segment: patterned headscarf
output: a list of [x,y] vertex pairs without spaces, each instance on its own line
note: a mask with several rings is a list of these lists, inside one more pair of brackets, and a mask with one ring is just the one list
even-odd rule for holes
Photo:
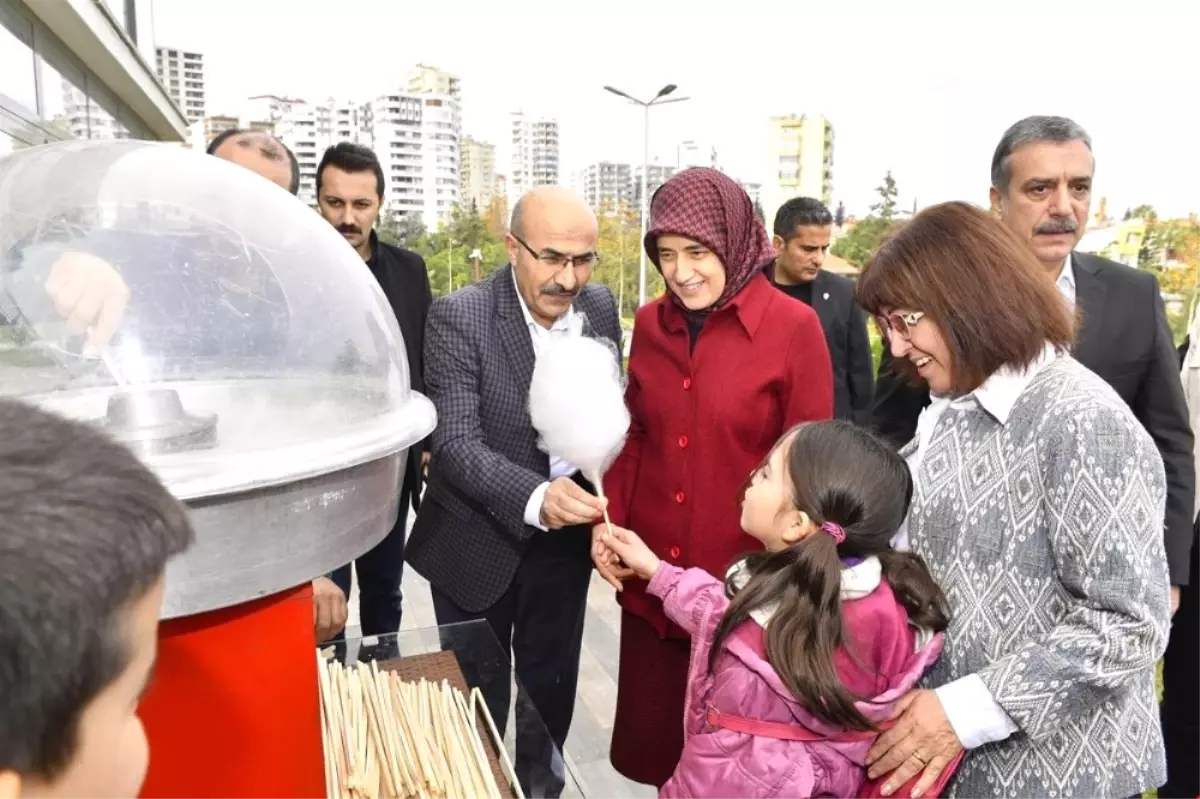
[[[725,267],[726,283],[723,293],[708,311],[723,307],[775,258],[770,238],[756,214],[750,198],[737,182],[717,170],[709,168],[691,168],[679,173],[662,185],[652,198],[649,227],[644,242],[648,256],[660,270],[657,241],[660,235],[677,235],[699,242],[715,253]],[[683,303],[672,294],[674,301],[683,308]]]

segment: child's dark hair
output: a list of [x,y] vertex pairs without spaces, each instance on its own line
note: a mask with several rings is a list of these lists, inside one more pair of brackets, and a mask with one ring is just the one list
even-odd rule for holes
[[148,593],[163,575],[167,559],[189,547],[193,534],[185,509],[129,451],[86,424],[72,422],[12,400],[0,400],[0,695],[5,699],[0,714],[0,770],[52,781],[70,762],[75,750],[80,716],[90,701],[124,672],[133,656],[123,611]]
[[785,461],[795,505],[817,525],[830,521],[844,528],[845,540],[839,545],[833,536],[820,531],[779,552],[757,552],[746,559],[750,578],[740,590],[726,583],[732,601],[717,629],[710,654],[710,670],[715,663],[722,641],[760,606],[778,605],[764,634],[768,660],[799,703],[822,721],[848,729],[874,731],[875,727],[855,706],[856,698],[838,678],[833,657],[843,642],[840,590],[843,558],[878,557],[884,577],[908,613],[911,623],[940,632],[949,624],[947,601],[919,555],[891,549],[890,540],[906,516],[913,489],[910,471],[897,452],[867,431],[841,420],[800,425],[780,440],[793,439]]

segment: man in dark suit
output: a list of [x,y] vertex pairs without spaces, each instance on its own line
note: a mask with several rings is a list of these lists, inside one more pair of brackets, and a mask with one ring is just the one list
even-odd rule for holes
[[[438,625],[484,619],[506,650],[511,652],[517,678],[560,750],[565,742],[573,713],[590,572],[590,526],[605,507],[573,466],[541,451],[528,413],[529,387],[537,353],[567,330],[573,316],[583,313],[595,334],[620,348],[620,329],[615,299],[606,287],[587,284],[596,261],[597,218],[576,195],[556,187],[540,187],[519,200],[506,239],[511,265],[481,282],[433,302],[426,332],[426,386],[438,412],[427,492],[408,545],[407,562],[430,581]],[[534,749],[533,727],[522,714],[528,704],[517,701],[517,773],[527,796],[557,796],[563,787],[562,761],[554,752]],[[508,676],[484,687],[489,710],[504,729],[509,701]]]
[[864,425],[868,423],[873,387],[873,363],[865,317],[854,301],[854,284],[849,278],[823,271],[824,260],[830,246],[833,218],[827,207],[815,198],[800,197],[787,200],[775,216],[773,244],[777,259],[766,273],[778,289],[813,308],[821,322],[832,362],[834,393],[834,417]]
[[[424,394],[423,347],[425,322],[432,299],[430,283],[424,261],[417,253],[381,242],[373,228],[382,206],[385,187],[382,169],[373,151],[352,143],[339,143],[326,150],[315,174],[319,212],[361,256],[380,285],[396,317],[405,344],[411,388]],[[419,507],[424,467],[428,444],[410,448],[400,495],[398,516],[391,532],[376,546],[353,563],[358,578],[361,628],[363,635],[383,635],[398,632],[401,620],[401,583],[408,509]],[[313,582],[318,640],[327,640],[343,628],[347,613],[346,604],[351,588],[351,563]]]

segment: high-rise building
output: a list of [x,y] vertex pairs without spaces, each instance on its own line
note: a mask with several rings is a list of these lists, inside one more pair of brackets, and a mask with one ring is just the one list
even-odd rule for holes
[[622,208],[631,208],[635,206],[635,195],[633,185],[633,170],[628,163],[605,162],[593,163],[583,170],[580,180],[580,189],[591,208],[598,213],[614,214],[620,212]]
[[768,123],[767,160],[762,202],[766,219],[771,220],[778,209],[785,201],[794,197],[804,196],[816,198],[827,204],[831,201],[833,189],[833,157],[834,135],[832,123],[824,117],[816,115],[770,117]]
[[510,207],[524,194],[536,186],[559,184],[559,128],[557,120],[548,118],[530,119],[523,111],[512,112],[510,120],[511,142],[511,160],[508,178],[508,197]]
[[461,99],[461,82],[459,77],[432,66],[418,64],[411,68],[406,78],[405,89],[410,94],[442,94],[449,95],[457,99]]
[[635,168],[633,176],[633,205],[638,208],[640,214],[642,181],[643,170],[646,174],[647,190],[647,204],[658,188],[675,174],[676,169],[671,166],[652,164],[647,168],[640,165]]
[[133,137],[127,128],[116,120],[105,108],[90,99],[86,93],[64,78],[56,88],[62,93],[62,106],[64,115],[61,121],[72,137],[82,139],[125,139]]
[[496,188],[497,178],[495,167],[495,145],[464,136],[460,147],[460,195],[462,203],[466,206],[473,206],[480,215],[486,214],[492,203]]
[[184,113],[190,123],[195,122],[206,116],[206,96],[203,55],[201,53],[160,46],[156,48],[155,62],[157,75],[160,83],[166,88],[169,95]]
[[182,142],[187,133],[187,121],[146,64],[155,52],[149,0],[101,4],[21,0],[0,0],[0,152],[1,156],[18,149],[74,137],[124,137]]
[[353,142],[371,148],[379,159],[385,178],[384,212],[397,216],[418,214],[426,227],[434,230],[447,219],[459,196],[459,137],[461,129],[461,115],[458,98],[444,94],[397,92],[382,95],[362,105],[332,100],[316,105],[292,102],[275,125],[275,133],[295,154],[301,171],[299,198],[311,205],[316,205],[316,171],[325,149],[338,142]]
[[211,141],[221,134],[230,130],[240,129],[265,132],[273,135],[275,126],[273,122],[267,121],[260,121],[250,118],[233,115],[207,116],[189,125],[188,138],[184,146],[196,150],[205,150]]
[[240,116],[241,120],[252,120],[258,122],[278,123],[289,110],[295,105],[302,105],[305,101],[301,99],[291,98],[268,94],[251,96],[243,103]]
[[[762,184],[755,182],[739,181],[739,185],[746,191],[752,202],[756,205],[761,204]],[[768,223],[772,220],[767,220]]]
[[707,167],[719,169],[719,163],[715,146],[693,140],[688,140],[680,143],[677,148],[677,159],[676,168],[678,172],[688,168],[697,167]]

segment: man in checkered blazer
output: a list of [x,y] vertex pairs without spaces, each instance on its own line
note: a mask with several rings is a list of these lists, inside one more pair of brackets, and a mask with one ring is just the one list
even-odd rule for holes
[[[406,549],[406,561],[430,581],[438,625],[485,619],[505,649],[511,651],[517,678],[560,750],[567,736],[574,705],[590,570],[590,524],[602,513],[603,503],[574,467],[539,450],[528,411],[529,387],[537,353],[558,335],[565,335],[573,316],[584,314],[585,330],[621,349],[617,305],[607,287],[588,284],[597,262],[598,225],[595,216],[576,194],[557,187],[541,187],[523,197],[514,209],[506,242],[511,264],[481,282],[436,300],[429,311],[425,340],[425,383],[439,414],[426,493]],[[563,786],[562,758],[534,740],[534,723],[523,717],[523,701],[517,701],[517,773],[527,796],[558,796]],[[510,698],[508,677],[484,687],[489,708],[503,730]]]

